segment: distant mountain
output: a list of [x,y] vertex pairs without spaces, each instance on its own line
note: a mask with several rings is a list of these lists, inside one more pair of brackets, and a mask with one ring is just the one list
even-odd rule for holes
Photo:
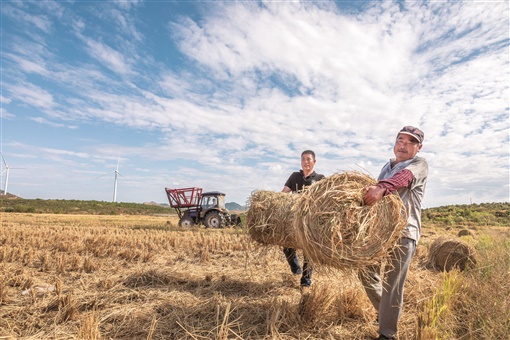
[[153,201],[149,201],[151,202],[146,202],[142,203],[145,205],[149,205],[165,207],[169,207],[169,204],[167,203],[160,203]]
[[225,205],[228,210],[245,210],[245,207],[242,206],[237,203],[233,202],[228,202],[230,203],[226,203]]

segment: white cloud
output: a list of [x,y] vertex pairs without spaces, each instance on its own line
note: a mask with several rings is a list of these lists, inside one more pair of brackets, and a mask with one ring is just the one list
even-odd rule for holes
[[121,8],[128,10],[140,4],[144,2],[141,0],[114,0],[115,3]]
[[47,71],[44,66],[44,63],[39,60],[37,61],[29,60],[25,58],[17,56],[17,55],[7,53],[6,52],[5,57],[10,59],[16,62],[19,66],[23,72],[30,73],[34,73],[43,75],[47,75]]
[[8,104],[12,101],[11,100],[10,98],[7,98],[2,95],[0,95],[0,103],[4,104]]
[[1,119],[14,119],[16,116],[12,114],[2,107],[0,110],[1,110]]
[[[2,15],[6,15],[11,19],[16,21],[26,29],[32,31],[34,27],[44,32],[45,33],[49,33],[52,28],[52,19],[45,15],[32,15],[23,10],[5,3],[2,7]],[[12,4],[16,4],[15,2]]]
[[127,74],[131,73],[130,68],[125,56],[116,50],[109,46],[102,43],[86,37],[85,42],[87,46],[87,50],[90,55],[106,67],[117,73],[122,74]]
[[49,154],[60,155],[65,155],[82,158],[87,158],[90,156],[89,155],[85,153],[77,152],[66,150],[59,149],[45,148],[40,148],[40,151],[45,152]]
[[10,93],[10,97],[14,100],[19,100],[26,104],[44,109],[52,108],[55,104],[53,99],[53,95],[49,92],[35,85],[27,83],[11,86],[6,86],[6,90]]
[[63,127],[71,129],[76,129],[79,127],[74,125],[69,125],[58,123],[53,122],[43,117],[31,117],[30,119],[38,123],[47,125],[53,127]]
[[126,34],[127,36],[136,40],[136,41],[140,41],[143,39],[143,35],[139,32],[133,22],[134,20],[120,11],[116,10],[112,10],[110,14],[113,19],[119,27],[120,33]]

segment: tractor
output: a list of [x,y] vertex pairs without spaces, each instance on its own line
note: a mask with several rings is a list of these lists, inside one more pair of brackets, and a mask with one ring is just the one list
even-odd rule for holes
[[228,210],[225,206],[225,194],[217,191],[206,192],[202,193],[202,188],[192,187],[176,189],[165,188],[166,193],[171,207],[175,209],[179,217],[178,225],[182,227],[191,227],[202,223],[207,228],[223,228],[227,226],[241,226],[241,218],[235,214],[230,214]]

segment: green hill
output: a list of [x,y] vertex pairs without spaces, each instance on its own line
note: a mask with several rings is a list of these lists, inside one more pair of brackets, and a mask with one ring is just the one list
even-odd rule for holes
[[424,209],[422,212],[422,221],[425,223],[429,222],[430,223],[448,226],[459,225],[463,225],[467,226],[472,225],[491,225],[510,226],[510,203],[506,202],[507,203],[487,203],[463,205],[451,205]]
[[119,215],[117,214],[137,215],[175,214],[175,211],[168,206],[164,206],[151,204],[125,203],[117,203],[101,201],[65,200],[22,199],[18,198],[16,199],[0,199],[0,211],[7,212],[36,213],[74,214]]
[[[173,214],[176,212],[168,206],[164,206],[156,204],[122,203],[116,203],[100,201],[60,200],[25,199],[20,198],[12,199],[0,198],[0,212],[43,213],[68,214],[81,214],[114,215],[122,214],[131,215],[144,215]],[[510,203],[487,203],[463,205],[451,205],[424,209],[422,212],[422,222],[429,223],[448,226],[461,225],[491,225],[510,226]]]

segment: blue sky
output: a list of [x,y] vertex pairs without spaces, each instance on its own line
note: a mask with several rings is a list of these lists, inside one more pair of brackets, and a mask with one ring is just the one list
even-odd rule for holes
[[313,148],[317,155],[316,170],[326,175],[342,171],[359,170],[375,176],[393,154],[392,147],[397,132],[403,125],[418,125],[426,134],[420,155],[428,159],[430,173],[423,207],[459,204],[509,201],[510,142],[509,135],[509,1],[352,1],[213,1],[1,1],[1,151],[10,169],[8,191],[24,198],[112,200],[115,169],[119,161],[118,202],[167,202],[164,187],[199,187],[226,192],[228,200],[243,204],[254,189],[281,190],[290,173],[300,169],[300,151]]

